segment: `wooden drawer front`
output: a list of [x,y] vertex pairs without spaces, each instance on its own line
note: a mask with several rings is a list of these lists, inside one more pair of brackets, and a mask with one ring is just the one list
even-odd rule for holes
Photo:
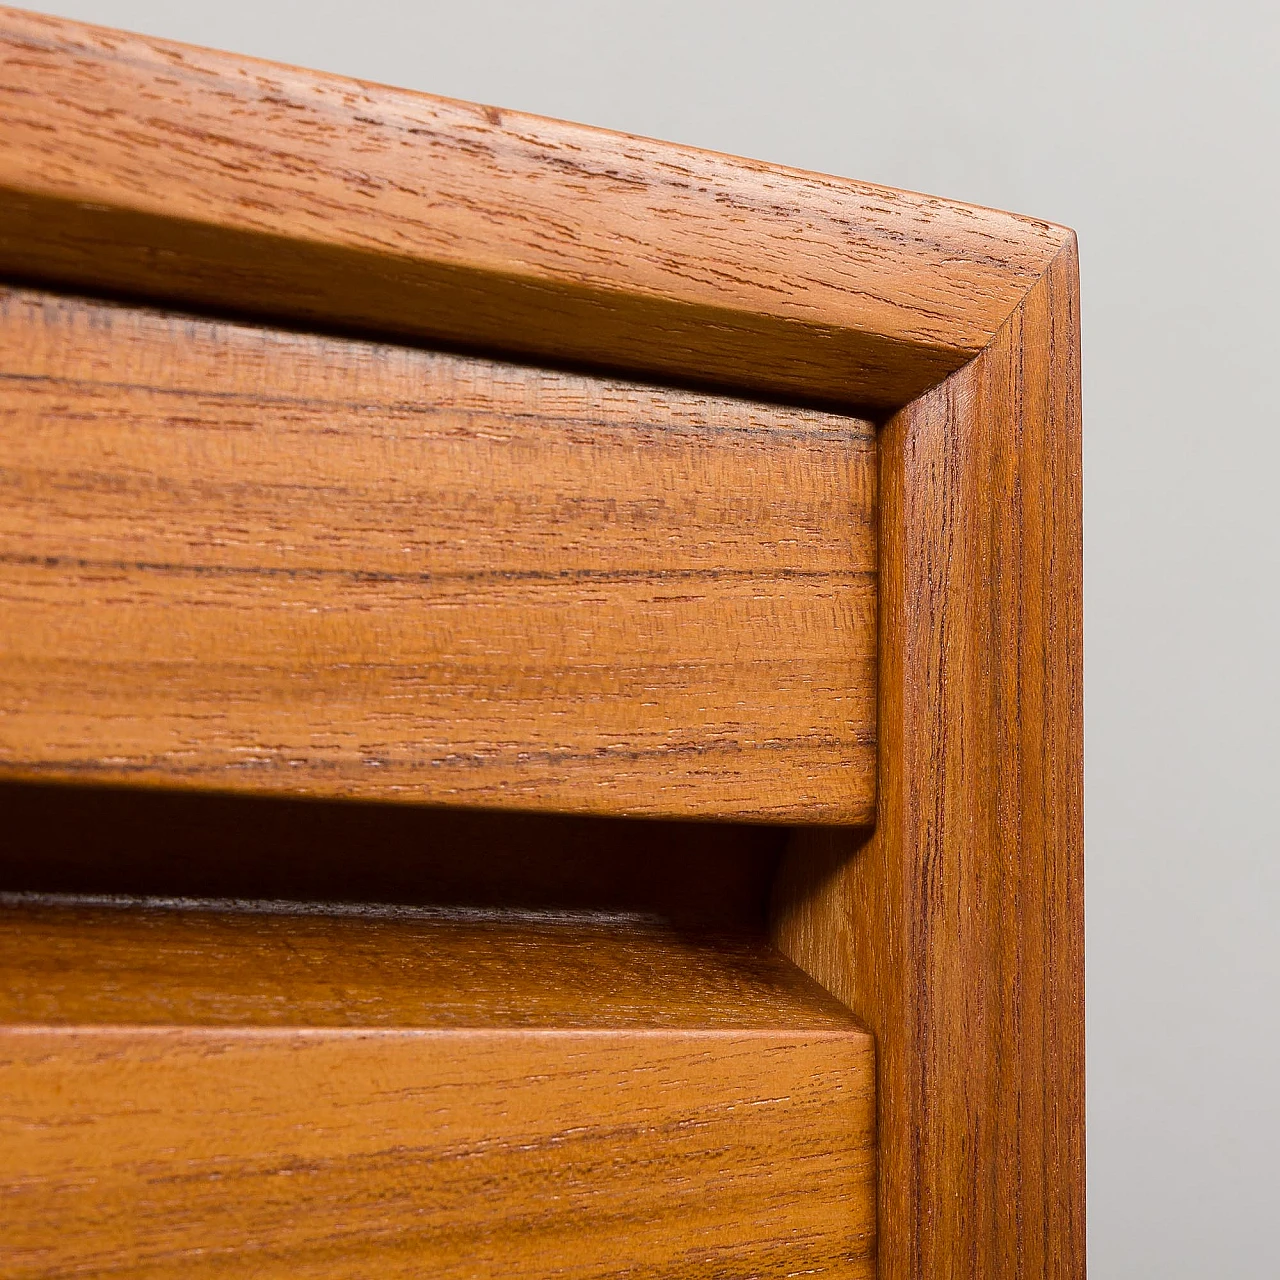
[[7,1207],[0,1256],[4,1276],[131,1275],[566,1277],[820,1274],[838,1280],[874,1277],[874,1070],[871,1037],[797,969],[759,943],[630,926],[268,917],[167,910],[70,910],[10,905],[1,914],[6,991],[0,1003],[0,1193]]
[[849,1143],[870,1122],[869,1057],[832,1036],[659,1034],[612,1038],[586,1033],[347,1032],[250,1034],[166,1030],[10,1033],[0,1041],[0,1078],[8,1169],[0,1178],[11,1215],[0,1253],[10,1280],[89,1273],[152,1277],[183,1275],[536,1277],[790,1275],[799,1267],[841,1280],[875,1276],[869,1253],[874,1210],[873,1161]]
[[872,427],[851,417],[332,337],[297,334],[10,289],[0,303],[0,766],[14,774],[584,811],[835,822],[869,821],[874,798],[875,460]]

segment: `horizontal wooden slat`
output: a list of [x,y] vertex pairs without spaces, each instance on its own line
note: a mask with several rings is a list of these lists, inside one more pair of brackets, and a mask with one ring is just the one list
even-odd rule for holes
[[0,296],[0,767],[10,774],[614,813],[840,822],[867,821],[874,800],[875,465],[872,427],[844,416],[334,338],[274,331],[12,290]]
[[897,408],[982,351],[1070,235],[1062,228],[1006,213],[345,79],[11,10],[0,11],[0,270],[72,284],[489,346],[845,404]]
[[[874,1274],[874,1095],[871,1039],[825,994],[759,943],[682,937],[643,924],[345,918],[15,904],[7,902],[0,932],[8,1001],[0,1031],[0,1191],[6,1207],[0,1266],[6,1276],[500,1276],[553,1277],[819,1274],[870,1279]],[[476,997],[477,1018],[467,1026],[446,1005],[452,988]],[[444,994],[440,1026],[425,1005]],[[224,992],[226,1006],[194,994]]]
[[831,1033],[631,1033],[618,1037],[547,1032],[351,1032],[246,1034],[189,1029],[108,1030],[97,1032],[45,1030],[0,1036],[6,1223],[0,1259],[11,1280],[84,1274],[142,1277],[249,1275],[260,1277],[436,1276],[441,1277],[699,1277],[718,1274],[789,1275],[800,1269],[836,1278],[873,1277],[869,1063],[845,1038]]

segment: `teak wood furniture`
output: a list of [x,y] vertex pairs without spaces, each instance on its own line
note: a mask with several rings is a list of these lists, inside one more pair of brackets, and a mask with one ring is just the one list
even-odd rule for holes
[[1083,1139],[1080,430],[1076,251],[1070,231],[1028,218],[0,9],[0,1215],[3,1276],[752,1276],[1072,1278],[1084,1275]]

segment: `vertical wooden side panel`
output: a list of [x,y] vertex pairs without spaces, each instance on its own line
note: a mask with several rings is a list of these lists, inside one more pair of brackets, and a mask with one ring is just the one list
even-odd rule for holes
[[1084,1146],[1081,489],[1077,260],[1073,243],[1062,252],[989,349],[887,423],[881,440],[881,776],[876,830],[868,837],[834,830],[797,832],[777,884],[772,932],[781,948],[863,1017],[879,1037],[880,1279],[1080,1277],[1084,1274]]

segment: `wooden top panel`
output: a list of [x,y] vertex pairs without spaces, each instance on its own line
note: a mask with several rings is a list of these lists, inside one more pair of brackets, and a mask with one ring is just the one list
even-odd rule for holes
[[0,1024],[261,1027],[611,1028],[857,1031],[853,1017],[786,958],[752,935],[687,932],[641,917],[583,913],[448,912],[406,908],[311,908],[295,904],[180,901],[59,899],[0,894]]
[[5,9],[0,20],[0,270],[37,278],[387,332],[458,341],[674,377],[871,407],[896,408],[983,350],[1071,234],[1050,224],[928,197],[415,93]]
[[871,425],[850,417],[358,341],[278,331],[21,291],[0,291],[0,760],[11,775],[612,814],[848,822],[869,820],[875,792],[875,456]]

